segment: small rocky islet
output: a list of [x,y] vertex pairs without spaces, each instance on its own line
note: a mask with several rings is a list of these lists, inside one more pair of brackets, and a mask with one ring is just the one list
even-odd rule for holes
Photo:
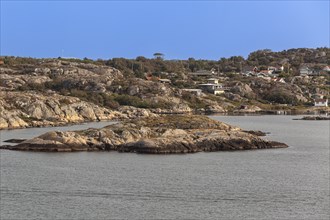
[[67,152],[80,151],[108,151],[129,152],[155,154],[188,153],[200,152],[246,150],[276,148],[284,148],[288,147],[286,144],[268,140],[258,137],[263,133],[257,132],[245,131],[237,127],[199,115],[162,115],[136,119],[126,120],[105,127],[100,129],[90,129],[79,131],[60,132],[56,131],[48,132],[35,138],[25,141],[13,146],[9,145],[1,146],[2,149],[29,151]]
[[311,121],[322,120],[330,120],[330,117],[328,116],[305,116],[299,119],[293,119],[296,120],[307,120]]

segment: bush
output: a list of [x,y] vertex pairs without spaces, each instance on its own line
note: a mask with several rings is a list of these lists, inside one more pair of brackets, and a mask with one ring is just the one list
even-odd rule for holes
[[280,92],[275,92],[269,93],[263,98],[266,99],[268,101],[277,103],[282,104],[295,104],[297,101],[295,97],[291,94],[287,92],[283,91],[278,91]]
[[172,103],[167,102],[163,101],[159,102],[153,102],[148,100],[144,100],[138,97],[134,96],[126,95],[127,94],[124,94],[120,95],[115,95],[115,96],[114,100],[118,102],[121,105],[126,105],[135,107],[140,108],[158,108],[167,109],[171,107],[172,107]]
[[183,99],[188,102],[188,106],[191,108],[197,109],[204,108],[207,106],[204,102],[194,95],[189,92],[183,92],[182,95],[182,99]]

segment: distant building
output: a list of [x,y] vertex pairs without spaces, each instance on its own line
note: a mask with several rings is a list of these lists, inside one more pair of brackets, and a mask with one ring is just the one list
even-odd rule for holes
[[319,107],[327,107],[328,105],[328,99],[315,99],[314,106]]
[[218,84],[219,83],[219,79],[215,78],[211,78],[207,79],[207,82],[211,84]]
[[159,82],[166,84],[170,84],[171,82],[171,80],[169,79],[158,79]]
[[242,74],[247,74],[251,75],[253,73],[257,73],[259,70],[257,66],[243,66],[241,72],[242,70]]
[[276,67],[270,66],[266,69],[268,70],[268,74],[270,74],[274,73],[277,69]]
[[328,71],[329,73],[330,69],[330,66],[326,66],[322,69],[325,71]]
[[278,77],[272,79],[273,82],[286,83],[284,79],[285,78],[276,78]]
[[320,69],[313,68],[308,66],[303,66],[298,70],[300,71],[300,75],[305,75],[316,76],[321,74],[322,70]]
[[213,92],[214,95],[216,95],[224,93],[226,91],[222,88],[218,88],[220,89],[215,89]]
[[218,83],[206,83],[204,84],[199,84],[199,88],[200,87],[202,91],[214,94],[220,94],[224,92],[224,90],[222,84]]
[[307,66],[304,66],[299,69],[300,73],[300,75],[312,75],[313,71]]

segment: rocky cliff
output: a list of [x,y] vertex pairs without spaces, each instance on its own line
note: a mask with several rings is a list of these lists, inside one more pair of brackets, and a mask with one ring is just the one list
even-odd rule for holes
[[15,146],[3,146],[2,149],[37,151],[107,151],[112,150],[122,152],[129,152],[159,154],[176,153],[188,153],[204,151],[221,151],[244,150],[287,147],[286,144],[270,141],[260,138],[251,132],[246,132],[237,127],[231,126],[221,122],[216,121],[204,116],[165,115],[167,116],[158,116],[139,119],[128,120],[99,129],[90,129],[82,131],[70,132],[49,132],[30,140],[27,140]]

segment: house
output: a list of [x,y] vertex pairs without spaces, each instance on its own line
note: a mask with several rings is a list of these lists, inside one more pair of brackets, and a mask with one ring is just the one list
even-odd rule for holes
[[330,66],[326,66],[320,71],[320,75],[321,74],[325,75],[330,74]]
[[266,76],[272,73],[272,71],[270,70],[263,70],[259,71],[259,73],[264,74]]
[[283,72],[284,70],[284,66],[283,65],[281,66],[277,66],[275,72]]
[[206,83],[204,84],[199,84],[199,86],[201,89],[201,90],[209,93],[218,94],[223,93],[224,91],[222,84],[218,83]]
[[250,76],[254,76],[255,74],[255,72],[249,71],[250,72],[245,72],[241,73],[243,77],[244,76],[246,77]]
[[[268,74],[261,71],[261,73],[260,71],[257,75],[257,77],[267,77],[268,75]],[[267,70],[266,69],[266,71],[267,71]]]
[[220,89],[215,89],[213,93],[215,95],[222,94],[226,91],[222,88],[218,88]]
[[169,84],[171,83],[171,80],[169,79],[158,79],[158,80],[160,83]]
[[273,82],[286,83],[284,79],[285,78],[276,78],[278,77],[272,79]]
[[267,68],[269,74],[276,73],[274,72],[278,69],[276,67],[270,66]]
[[202,90],[200,89],[182,89],[182,91],[188,92],[194,94],[198,96],[202,95]]
[[214,78],[211,78],[207,79],[207,82],[211,84],[218,84],[219,83],[219,79]]
[[315,99],[314,106],[319,107],[327,107],[328,105],[328,99]]
[[323,71],[330,72],[330,66],[325,66],[323,69]]
[[254,66],[246,66],[248,65],[241,67],[241,74],[244,76],[248,76],[253,74],[257,72],[258,72],[258,68],[256,66],[252,67]]
[[300,75],[315,75],[313,76],[320,75],[322,71],[322,70],[309,67],[310,66],[303,66],[298,70],[300,71]]
[[304,66],[299,69],[300,75],[312,75],[313,71],[307,66]]

